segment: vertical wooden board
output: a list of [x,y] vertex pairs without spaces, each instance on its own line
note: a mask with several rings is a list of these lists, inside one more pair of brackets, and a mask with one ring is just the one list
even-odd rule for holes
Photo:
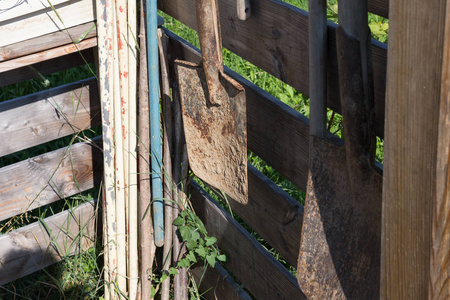
[[34,146],[66,136],[94,126],[100,123],[98,87],[95,79],[91,78],[33,94],[0,103],[0,140],[9,141],[0,145],[0,156],[2,156]]
[[445,11],[446,0],[412,1],[390,0],[390,25],[388,69],[387,75],[386,128],[383,188],[381,273],[381,298],[386,299],[425,299],[429,296],[430,278],[430,253],[431,249],[433,200],[436,194],[436,160],[438,133],[439,105],[441,94],[442,61]]
[[81,205],[72,211],[68,210],[11,232],[0,237],[0,282],[0,286],[46,267],[66,257],[86,250],[94,245],[95,237],[95,202],[91,201]]
[[20,162],[0,169],[0,220],[4,220],[11,217],[89,189],[99,185],[102,177],[102,155],[99,145],[99,140],[96,139],[93,145],[86,143],[79,143]]
[[430,284],[429,299],[450,299],[450,261],[449,257],[450,253],[450,2],[447,0],[445,27],[445,34],[443,60],[442,80],[440,106],[439,126],[436,170],[436,194],[433,205],[432,244],[431,253]]
[[253,299],[242,289],[244,288],[236,283],[236,282],[220,264],[216,263],[214,269],[208,266],[205,271],[204,266],[198,265],[190,269],[198,285],[199,290],[203,297],[208,300],[227,299],[235,299],[248,300]]
[[209,235],[216,237],[218,246],[227,256],[228,260],[226,266],[257,299],[284,299],[288,300],[301,299],[306,299],[299,287],[295,277],[291,274],[270,254],[241,226],[227,213],[219,206],[195,183],[191,183],[191,202],[196,213],[204,223]]

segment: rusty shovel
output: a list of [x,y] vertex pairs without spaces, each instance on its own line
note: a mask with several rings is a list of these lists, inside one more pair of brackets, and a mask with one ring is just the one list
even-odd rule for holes
[[196,0],[197,23],[202,55],[202,65],[181,61],[175,61],[175,67],[179,88],[182,110],[182,116],[186,140],[189,164],[194,174],[210,185],[222,191],[237,202],[244,204],[248,203],[247,162],[246,105],[244,88],[224,73],[223,68],[221,35],[217,0]]
[[[364,38],[355,36],[340,17],[340,25],[337,30],[338,62],[341,104],[344,126],[345,143],[331,140],[324,129],[325,125],[326,97],[322,96],[314,99],[311,92],[311,103],[310,152],[310,167],[298,265],[297,279],[302,290],[309,299],[379,299],[380,277],[381,208],[382,190],[382,176],[374,167],[370,154],[373,147],[373,107],[370,72],[370,37],[366,23],[357,25],[366,32]],[[326,68],[322,68],[320,78],[326,79]],[[314,65],[311,60],[310,76],[314,76]],[[348,1],[341,1],[339,9],[344,9]],[[321,24],[326,23],[326,14],[321,12],[322,19]],[[322,83],[317,89],[326,89],[326,83]],[[317,82],[311,77],[310,81],[313,87]],[[313,23],[316,15],[310,14]],[[311,52],[317,52],[317,48],[311,48]],[[367,17],[367,10],[361,10]],[[324,5],[318,9],[325,11]],[[309,38],[317,38],[311,34]],[[318,57],[313,54],[310,58]]]

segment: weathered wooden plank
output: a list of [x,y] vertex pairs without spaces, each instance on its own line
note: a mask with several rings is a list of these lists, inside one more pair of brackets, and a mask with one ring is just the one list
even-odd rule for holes
[[0,140],[9,141],[0,145],[0,156],[2,156],[53,140],[62,137],[66,136],[91,127],[100,124],[100,108],[97,82],[95,77],[22,97],[0,103]]
[[[247,109],[247,128],[248,148],[254,152],[289,180],[302,189],[306,191],[307,175],[309,164],[309,120],[298,112],[236,73],[225,67],[225,72],[243,85],[246,91]],[[201,57],[198,50],[171,32],[166,29],[166,34],[170,37],[168,49],[172,58],[187,60],[200,63]]]
[[0,63],[0,73],[6,72],[15,69],[27,66],[32,65],[39,62],[45,61],[73,53],[77,53],[82,50],[92,48],[97,46],[97,37],[91,37],[93,38],[86,39],[77,44],[72,43],[58,47],[21,57],[5,61]]
[[102,176],[102,153],[100,149],[101,144],[97,138],[93,145],[86,143],[79,143],[26,160],[0,169],[0,221],[75,194],[89,189],[100,184]]
[[445,15],[447,0],[419,1],[391,0],[390,8],[389,56],[388,60],[385,155],[382,220],[381,281],[381,299],[427,299],[429,295],[430,281],[430,264],[432,244],[432,226],[433,204],[436,194],[436,159],[438,140],[438,130],[441,93]]
[[450,261],[449,257],[450,253],[450,6],[447,0],[445,26],[445,32],[441,94],[440,103],[440,112],[438,130],[437,162],[436,169],[436,196],[433,203],[432,244],[431,253],[430,284],[429,299],[450,299]]
[[[266,71],[294,87],[304,94],[309,94],[309,68],[308,13],[278,0],[264,0],[252,2],[252,16],[246,21],[238,20],[236,14],[236,2],[232,0],[221,0],[220,5],[220,11],[223,46]],[[376,122],[376,134],[383,137],[384,133],[384,110],[386,75],[386,63],[387,49],[385,44],[374,41],[372,43]],[[328,27],[328,86],[328,106],[340,113],[340,102],[337,67],[335,29],[337,25],[329,22]],[[179,0],[165,0],[160,2],[160,8],[164,11],[192,28],[196,29],[196,21],[194,0],[185,1]]]
[[87,35],[83,39],[88,39],[96,36],[97,33],[94,21],[83,24],[65,30],[52,33],[39,37],[13,44],[0,47],[0,62],[3,61],[39,52],[64,45],[69,44],[78,39],[83,35]]
[[[97,47],[83,50],[79,53],[77,52],[45,61],[37,63],[31,66],[34,68],[44,76],[59,71],[68,69],[89,63],[94,62],[94,57],[93,53],[97,51]],[[9,71],[0,73],[0,87],[20,82],[31,79],[37,77],[36,73],[27,66],[18,69],[14,69]]]
[[294,276],[290,273],[271,255],[241,226],[227,213],[219,206],[195,183],[191,183],[191,201],[196,213],[203,221],[209,234],[216,237],[219,248],[226,253],[228,259],[226,266],[240,281],[250,293],[258,299],[306,299],[299,287]]
[[19,2],[15,0],[4,0],[1,7],[0,22],[11,20],[28,15],[33,13],[37,13],[41,11],[51,7],[51,5],[55,6],[64,3],[68,2],[70,0],[53,0],[52,2],[48,2],[39,0],[30,0],[22,2]]
[[0,266],[0,286],[46,267],[66,257],[86,250],[94,245],[95,237],[95,202],[91,201],[81,205],[71,211],[68,210],[13,231],[7,234],[0,236]]
[[195,279],[197,284],[199,284],[201,278],[202,279],[201,283],[198,287],[204,298],[208,300],[225,299],[237,299],[248,300],[253,299],[242,289],[244,288],[236,283],[236,282],[226,271],[220,264],[216,263],[215,268],[207,267],[205,273],[203,266],[198,265],[190,269]]
[[[11,6],[6,8],[10,14],[14,15],[15,10],[19,11],[13,19],[0,21],[0,46],[8,45],[54,32],[95,20],[95,16],[94,1],[90,0],[70,0],[57,5],[44,7],[36,7],[33,12],[20,12],[22,6],[29,6],[29,1],[9,1]],[[41,3],[47,3],[45,0]]]
[[303,219],[303,206],[299,203],[253,166],[248,163],[249,197],[249,201],[247,205],[243,205],[231,200],[230,204],[234,212],[238,214],[241,218],[269,244],[292,266],[296,267],[298,257],[301,231]]
[[388,18],[389,16],[389,0],[369,0],[368,3],[368,8],[369,12],[379,15],[385,18]]

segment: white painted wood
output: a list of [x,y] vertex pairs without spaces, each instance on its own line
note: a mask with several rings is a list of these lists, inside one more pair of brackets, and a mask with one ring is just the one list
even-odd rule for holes
[[54,0],[50,1],[44,0],[4,0],[0,2],[0,22],[17,18],[33,13],[35,13],[50,7],[55,6],[59,4],[69,2],[69,0]]
[[[71,0],[54,6],[56,12],[50,7],[42,9],[36,12],[24,15],[20,15],[13,19],[0,21],[0,46],[3,46],[15,43],[61,30],[95,20],[94,0],[80,0],[82,1]],[[58,1],[66,1],[64,0],[55,0]]]

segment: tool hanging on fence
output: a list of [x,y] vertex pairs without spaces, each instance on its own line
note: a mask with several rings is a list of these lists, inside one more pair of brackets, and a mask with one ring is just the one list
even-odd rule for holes
[[187,62],[176,61],[175,66],[181,99],[183,120],[190,166],[194,174],[207,183],[220,190],[239,203],[246,204],[248,200],[247,165],[246,161],[247,157],[246,110],[245,92],[242,86],[228,76],[223,72],[222,51],[218,0],[196,0],[196,8],[198,29],[203,61],[201,66]]
[[320,91],[326,91],[326,1],[310,1],[310,77],[311,90],[310,147],[310,170],[307,188],[307,196],[301,238],[297,277],[301,289],[309,299],[379,299],[382,179],[381,175],[373,168],[371,154],[373,147],[373,110],[372,81],[370,69],[370,37],[367,19],[367,1],[340,0],[339,5],[339,26],[337,32],[338,62],[341,104],[344,125],[345,147],[326,138],[326,94]]

